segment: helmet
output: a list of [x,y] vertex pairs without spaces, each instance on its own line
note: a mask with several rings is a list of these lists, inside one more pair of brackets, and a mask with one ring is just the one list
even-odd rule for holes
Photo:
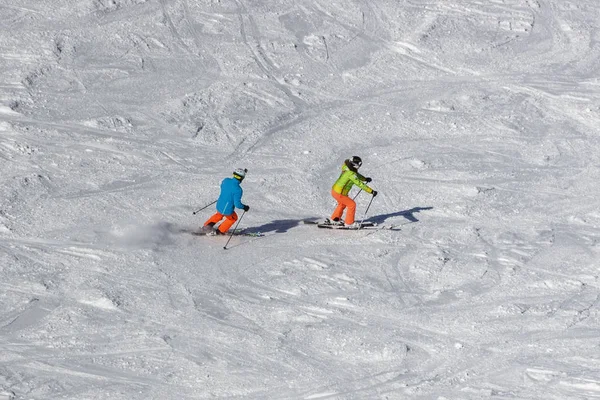
[[236,168],[233,172],[233,176],[237,179],[241,181],[242,180],[245,178],[245,174],[247,173],[247,169],[243,168]]
[[357,156],[353,156],[350,160],[351,165],[358,170],[362,164],[362,162],[361,158]]

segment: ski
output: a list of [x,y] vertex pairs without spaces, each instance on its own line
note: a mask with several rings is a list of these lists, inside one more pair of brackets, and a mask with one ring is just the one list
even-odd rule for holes
[[380,230],[397,231],[401,231],[401,228],[395,225],[376,225],[372,226],[368,226],[360,229],[373,230]]
[[[195,236],[207,236],[218,237],[222,236],[223,237],[227,237],[232,234],[230,233],[232,232],[228,232],[224,234],[215,234],[214,232],[208,231],[194,231],[190,233]],[[244,230],[240,230],[242,231],[237,231],[233,232],[233,236],[257,237],[261,237],[265,236],[265,234],[260,232],[251,232]]]
[[[312,225],[316,225],[320,227],[336,229],[344,228],[347,229],[351,229],[346,226],[340,223],[336,223],[332,222],[327,219],[325,220],[320,220],[316,221],[310,220],[303,220],[304,225],[305,224]],[[363,222],[360,227],[372,227],[377,226],[377,224],[372,222]]]
[[234,236],[238,236],[253,237],[261,237],[265,236],[265,234],[261,232],[248,232],[242,231],[244,232],[234,233]]
[[357,227],[353,227],[344,225],[329,224],[325,223],[327,224],[317,224],[318,229],[319,228],[333,229],[344,230],[359,230],[369,228],[374,228],[378,227],[374,224],[370,223],[364,223]]
[[380,230],[399,231],[402,229],[394,225],[381,225],[373,223],[364,223],[359,227],[351,227],[342,225],[324,224],[317,224],[318,228],[330,229],[341,230],[350,230],[354,231],[365,230]]

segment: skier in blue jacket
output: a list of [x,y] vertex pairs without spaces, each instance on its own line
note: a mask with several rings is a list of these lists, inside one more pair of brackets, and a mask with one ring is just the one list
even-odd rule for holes
[[208,219],[203,226],[213,228],[224,218],[226,219],[213,231],[217,234],[225,234],[233,224],[237,221],[238,217],[235,211],[235,208],[243,209],[245,211],[249,211],[249,206],[242,203],[241,199],[243,194],[241,184],[248,170],[239,168],[233,172],[233,177],[226,178],[222,181],[220,194],[216,204],[216,208],[217,212]]

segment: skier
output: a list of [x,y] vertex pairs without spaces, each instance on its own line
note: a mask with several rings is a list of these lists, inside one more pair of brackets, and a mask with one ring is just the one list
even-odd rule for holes
[[[213,231],[214,227],[214,234],[220,235],[224,235],[237,220],[238,216],[235,211],[236,207],[245,211],[249,211],[249,206],[242,203],[241,199],[243,194],[243,191],[240,185],[248,170],[239,168],[233,172],[233,177],[225,178],[221,184],[219,197],[216,203],[216,208],[217,212],[208,219],[204,224],[203,229]],[[224,218],[226,219],[216,229],[215,226]]]
[[366,192],[376,196],[378,193],[364,183],[371,182],[371,178],[362,176],[358,171],[362,164],[361,157],[354,156],[350,159],[345,160],[342,166],[342,173],[334,184],[331,193],[334,198],[337,202],[337,206],[331,216],[331,223],[336,224],[344,225],[340,220],[345,209],[347,209],[345,221],[345,225],[354,228],[359,228],[359,223],[355,223],[355,217],[356,203],[348,195],[353,185],[357,185],[358,187]]

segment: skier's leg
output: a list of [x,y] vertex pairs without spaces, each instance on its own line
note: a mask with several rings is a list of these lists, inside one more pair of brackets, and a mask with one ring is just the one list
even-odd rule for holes
[[340,220],[343,214],[344,210],[346,206],[340,203],[339,202],[331,216],[331,219],[335,221],[336,221]]
[[219,222],[220,222],[223,217],[224,217],[221,213],[217,212],[211,216],[204,224],[205,227],[209,225],[213,226]]
[[347,201],[346,205],[347,207],[345,223],[347,225],[351,225],[355,222],[355,218],[356,204],[351,198],[347,197]]
[[221,233],[225,234],[238,218],[237,213],[236,215],[235,210],[232,214],[225,216],[226,219],[221,224],[218,229]]
[[[338,207],[342,209],[346,208],[346,213],[345,224],[350,225],[354,223],[355,217],[356,203],[350,197],[342,195],[333,191],[332,194],[338,202]],[[341,217],[341,212],[340,215]]]
[[333,220],[340,220],[342,216],[343,212],[346,207],[339,198],[344,196],[332,190],[331,194],[337,202],[337,205],[334,211],[331,216],[332,221]]

